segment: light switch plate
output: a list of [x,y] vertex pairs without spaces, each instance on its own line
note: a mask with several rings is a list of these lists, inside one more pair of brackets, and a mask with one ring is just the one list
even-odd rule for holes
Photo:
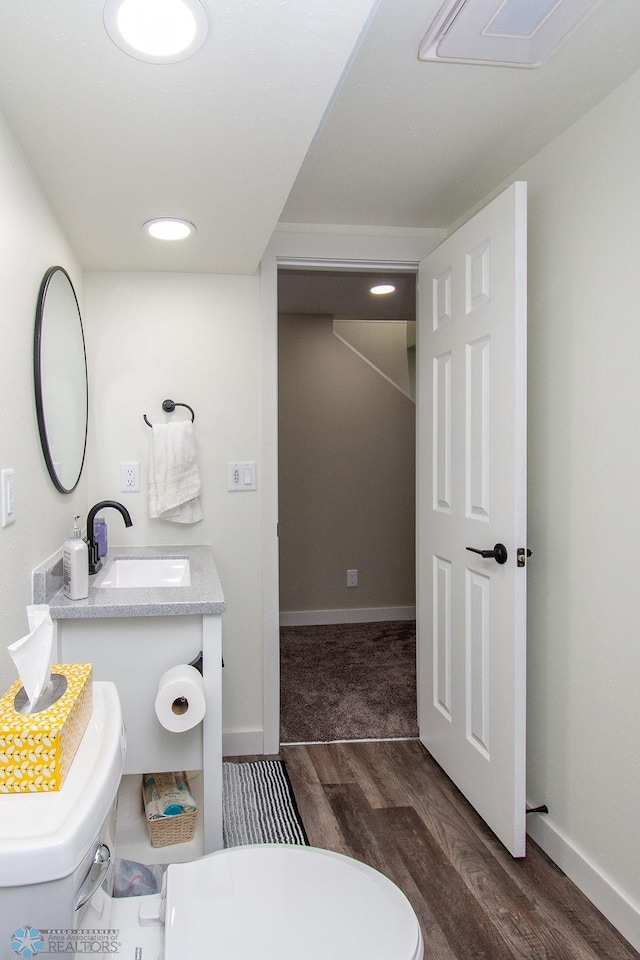
[[15,522],[15,494],[14,471],[11,467],[0,470],[2,528]]
[[234,463],[227,463],[228,492],[235,492],[254,491],[257,489],[256,476],[256,462],[232,462]]

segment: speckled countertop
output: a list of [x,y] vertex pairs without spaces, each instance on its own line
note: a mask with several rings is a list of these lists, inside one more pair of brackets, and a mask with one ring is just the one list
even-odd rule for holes
[[[214,561],[212,549],[208,546],[170,546],[114,547],[103,560],[103,568],[89,579],[89,597],[82,600],[69,600],[62,591],[62,561],[58,560],[49,567],[42,566],[33,572],[33,603],[48,603],[52,619],[64,619],[220,614],[225,611],[224,596]],[[189,557],[191,586],[144,588],[101,588],[100,584],[107,577],[112,561],[121,557]]]

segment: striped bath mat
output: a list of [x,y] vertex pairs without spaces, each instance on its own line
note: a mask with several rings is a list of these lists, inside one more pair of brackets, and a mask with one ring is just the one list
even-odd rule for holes
[[276,759],[244,762],[223,762],[223,840],[225,848],[246,844],[267,843],[286,843],[308,845],[308,840],[299,815],[295,799],[284,764]]

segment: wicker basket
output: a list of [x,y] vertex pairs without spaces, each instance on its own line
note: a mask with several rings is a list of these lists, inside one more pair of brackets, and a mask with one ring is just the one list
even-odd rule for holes
[[153,848],[191,841],[193,835],[198,811],[194,810],[164,818],[151,820],[147,817],[147,822],[151,844]]
[[171,780],[175,779],[183,784],[182,789],[186,789],[188,800],[193,804],[193,798],[186,775],[183,771],[181,774],[144,774],[142,781],[142,794],[143,806],[152,847],[161,847],[190,841],[193,837],[198,809],[190,809],[171,816],[162,817],[150,816],[148,811],[147,802],[152,810],[154,805],[150,793],[145,792],[145,779],[149,780],[151,784],[150,789],[171,792],[172,788]]

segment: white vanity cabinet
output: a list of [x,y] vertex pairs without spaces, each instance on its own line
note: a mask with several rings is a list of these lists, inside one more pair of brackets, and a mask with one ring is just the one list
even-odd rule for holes
[[[58,662],[89,662],[94,664],[94,679],[114,681],[122,706],[127,743],[125,774],[202,769],[204,854],[222,848],[222,724],[221,696],[223,596],[210,548],[198,546],[181,549],[173,547],[115,549],[104,564],[107,573],[110,559],[130,554],[189,556],[192,582],[187,587],[102,589],[103,573],[91,578],[89,598],[72,602],[58,591],[48,601],[54,626]],[[155,714],[155,701],[161,676],[173,666],[194,662],[201,655],[206,711],[203,721],[187,732],[175,733],[165,730]],[[37,596],[34,575],[34,600]]]

